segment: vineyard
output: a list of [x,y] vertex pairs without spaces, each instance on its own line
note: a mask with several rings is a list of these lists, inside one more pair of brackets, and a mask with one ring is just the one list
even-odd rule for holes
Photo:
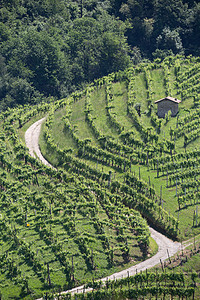
[[[183,241],[200,233],[200,218],[198,208],[200,201],[199,170],[200,104],[200,85],[198,80],[200,73],[200,59],[192,57],[167,57],[163,62],[158,59],[152,63],[144,63],[130,68],[123,72],[114,73],[97,80],[79,92],[75,92],[68,98],[32,106],[19,107],[0,113],[0,214],[0,292],[3,299],[36,299],[44,294],[58,292],[89,282],[88,287],[95,280],[127,268],[153,255],[157,249],[150,236],[149,225],[173,239]],[[171,272],[160,275],[152,273],[122,280],[116,283],[108,282],[106,287],[98,286],[97,299],[116,299],[117,294],[121,295],[119,299],[160,295],[170,295],[176,297],[190,297],[194,295],[195,278],[194,274],[177,275]],[[30,155],[25,143],[24,134],[31,124],[45,116],[39,143],[43,156],[53,167],[46,166]],[[168,95],[181,99],[178,116],[172,118],[169,112],[164,119],[157,118],[155,101]],[[95,299],[89,293],[86,299]],[[117,291],[115,296],[113,290],[114,283]],[[185,284],[189,277],[191,284]]]

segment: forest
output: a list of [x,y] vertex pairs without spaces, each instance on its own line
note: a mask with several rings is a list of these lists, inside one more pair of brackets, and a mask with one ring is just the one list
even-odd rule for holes
[[104,0],[100,1],[94,0],[34,0],[2,0],[0,4],[0,110],[26,104],[36,104],[42,101],[49,101],[50,97],[57,99],[68,96],[72,92],[82,89],[89,82],[113,72],[126,69],[131,63],[136,64],[142,61],[151,61],[157,58],[163,59],[168,55],[199,55],[200,39],[200,2],[191,0]]

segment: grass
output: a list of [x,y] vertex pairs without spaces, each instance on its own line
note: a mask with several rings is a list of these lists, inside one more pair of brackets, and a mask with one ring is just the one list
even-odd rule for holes
[[52,152],[48,147],[43,133],[44,122],[41,126],[41,133],[39,137],[39,143],[40,149],[45,159],[53,165],[56,166],[59,164],[59,161],[57,157]]
[[98,145],[98,143],[93,134],[92,130],[87,123],[85,119],[85,112],[84,114],[85,106],[85,99],[83,98],[81,98],[81,100],[74,103],[73,106],[71,119],[71,123],[75,129],[76,132],[81,140],[89,138],[90,139],[91,139],[92,144],[97,145]]
[[65,130],[65,127],[64,120],[62,119],[65,115],[65,108],[63,109],[64,108],[57,110],[55,113],[55,115],[52,126],[52,133],[55,138],[55,142],[61,149],[68,148],[66,149],[71,148],[76,154],[76,145],[73,139],[69,133],[69,132]]
[[146,87],[145,76],[143,72],[142,72],[137,75],[136,74],[135,81],[135,88],[136,98],[135,102],[141,104],[141,111],[143,111],[144,112],[147,108],[147,100],[146,102],[147,96],[147,91]]
[[111,136],[112,136],[117,139],[118,135],[116,131],[113,127],[110,126],[110,124],[106,109],[106,102],[105,98],[106,96],[104,87],[96,91],[95,90],[91,96],[91,101],[92,109],[93,109],[91,113],[92,115],[95,119],[95,125],[102,133],[102,135]]
[[164,84],[164,78],[163,69],[161,68],[157,69],[156,69],[150,72],[152,80],[152,86],[154,94],[154,98],[158,100],[159,99],[164,98],[166,96],[166,92]]
[[150,249],[149,253],[150,251],[150,255],[152,255],[152,256],[156,254],[158,250],[158,246],[154,239],[153,240],[150,236],[150,242],[149,247]]
[[127,114],[127,94],[126,83],[124,82],[120,83],[120,82],[113,84],[113,103],[114,107],[113,112],[116,113],[116,117],[119,124],[120,123],[124,128],[124,130],[128,130],[132,128],[133,127],[133,123],[131,119]]

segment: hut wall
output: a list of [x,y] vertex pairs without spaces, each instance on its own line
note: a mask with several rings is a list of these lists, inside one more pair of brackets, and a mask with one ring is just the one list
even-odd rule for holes
[[174,118],[178,112],[178,103],[176,103],[172,101],[166,100],[164,100],[157,103],[157,106],[158,104],[157,111],[158,117],[164,118],[166,113],[168,113],[169,110],[171,110],[171,114]]

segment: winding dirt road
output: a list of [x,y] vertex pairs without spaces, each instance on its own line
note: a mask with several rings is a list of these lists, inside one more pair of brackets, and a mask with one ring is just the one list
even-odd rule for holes
[[[156,242],[158,245],[158,250],[157,254],[150,258],[136,265],[117,273],[115,273],[107,277],[100,279],[104,282],[109,279],[111,280],[118,279],[129,276],[134,275],[138,272],[143,271],[152,267],[168,259],[168,253],[170,257],[176,253],[181,250],[181,243],[177,242],[174,242],[152,228],[150,228],[151,236]],[[45,117],[35,123],[26,131],[25,135],[25,139],[26,145],[29,149],[30,155],[34,157],[38,157],[44,164],[53,167],[45,159],[42,155],[39,148],[38,142],[42,123],[45,119]],[[73,294],[78,292],[82,293],[84,289],[84,286],[80,286],[73,289],[65,291],[60,294],[72,293]],[[37,300],[43,300],[41,298]],[[88,289],[87,291],[92,290]]]
[[32,124],[25,133],[25,142],[28,149],[29,147],[29,152],[32,157],[37,158],[37,157],[46,165],[52,167],[52,166],[42,155],[39,146],[39,137],[42,123],[44,122],[45,118],[45,117]]

